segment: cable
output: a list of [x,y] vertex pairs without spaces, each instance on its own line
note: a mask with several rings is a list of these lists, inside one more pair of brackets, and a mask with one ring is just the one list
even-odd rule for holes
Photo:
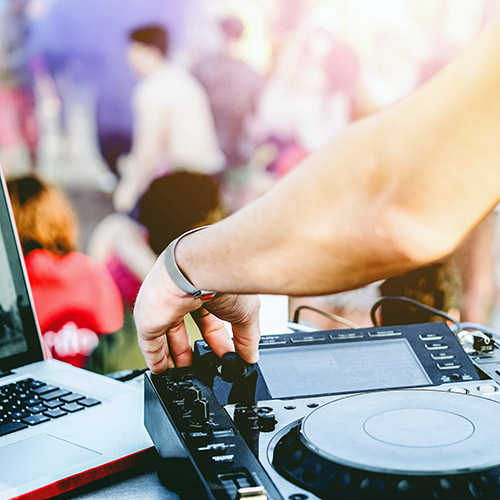
[[476,330],[484,333],[489,334],[495,338],[500,340],[500,334],[495,331],[492,329],[484,325],[476,323],[470,322],[462,322],[461,325],[461,329],[464,330]]
[[427,311],[444,318],[452,322],[457,328],[457,332],[461,330],[462,328],[460,323],[457,319],[443,311],[439,310],[410,298],[406,297],[398,296],[387,296],[379,299],[372,307],[370,313],[371,319],[374,325],[374,326],[378,326],[376,320],[375,313],[382,303],[388,301],[398,301],[405,302],[419,308]]
[[147,368],[140,369],[123,370],[112,372],[105,375],[109,377],[119,381],[124,382],[131,380],[141,375],[146,372]]
[[304,309],[310,310],[317,313],[329,318],[337,322],[345,325],[351,328],[360,328],[358,325],[342,317],[335,314],[326,312],[308,305],[301,305],[295,309],[293,318],[293,322],[299,324],[299,319],[300,311]]

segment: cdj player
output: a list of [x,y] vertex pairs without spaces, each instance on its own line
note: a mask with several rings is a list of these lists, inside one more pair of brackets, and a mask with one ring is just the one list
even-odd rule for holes
[[[445,322],[413,325],[325,331],[264,336],[260,343],[260,362],[256,365],[247,365],[232,352],[218,359],[204,341],[197,342],[192,367],[171,369],[160,375],[145,374],[145,425],[163,461],[159,474],[171,488],[188,486],[179,480],[188,474],[190,487],[198,488],[185,498],[277,500],[350,499],[500,499],[500,433],[496,432],[500,416],[500,386],[492,375],[492,367],[499,365],[500,357],[493,351],[486,356],[468,356]],[[487,365],[489,373],[477,367]]]

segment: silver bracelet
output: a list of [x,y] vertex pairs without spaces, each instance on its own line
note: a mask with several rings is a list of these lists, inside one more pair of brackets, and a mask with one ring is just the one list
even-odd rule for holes
[[217,292],[200,290],[193,285],[184,275],[178,266],[175,257],[175,250],[178,242],[187,235],[206,228],[209,226],[202,226],[186,232],[171,242],[167,247],[164,253],[164,263],[168,274],[177,287],[184,292],[202,300],[206,300],[212,298],[216,295]]

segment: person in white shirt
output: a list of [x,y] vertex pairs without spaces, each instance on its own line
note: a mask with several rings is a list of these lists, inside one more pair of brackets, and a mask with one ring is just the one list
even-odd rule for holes
[[223,168],[225,160],[218,144],[212,115],[208,98],[200,83],[185,69],[166,59],[168,51],[168,31],[160,26],[150,25],[133,30],[129,36],[130,43],[128,54],[130,65],[140,78],[133,97],[134,121],[134,128],[131,154],[122,161],[120,167],[121,178],[114,193],[115,208],[120,211],[130,211],[152,180],[168,172],[183,169],[217,176]]

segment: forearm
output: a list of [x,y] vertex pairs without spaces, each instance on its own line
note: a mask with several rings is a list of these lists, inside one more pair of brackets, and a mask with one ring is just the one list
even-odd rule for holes
[[[327,293],[357,286],[361,282],[369,282],[380,278],[384,273],[387,260],[397,265],[396,272],[401,271],[399,251],[389,244],[391,237],[383,226],[381,202],[377,207],[377,200],[382,200],[382,187],[391,181],[380,176],[374,151],[367,147],[366,140],[372,141],[369,131],[364,124],[351,130],[311,157],[263,196],[227,219],[204,231],[192,235],[180,241],[176,254],[180,266],[197,286],[220,291],[239,293],[274,293],[300,295]],[[364,150],[359,149],[358,142],[363,143]]]
[[498,21],[466,52],[434,80],[410,97],[386,111],[355,124],[302,164],[263,197],[214,227],[187,237],[178,244],[177,257],[181,268],[199,288],[245,293],[319,294],[342,290],[414,268],[440,258],[452,251],[466,235],[498,201],[500,185],[498,145],[500,141],[500,71],[494,62],[500,58],[500,29]]

